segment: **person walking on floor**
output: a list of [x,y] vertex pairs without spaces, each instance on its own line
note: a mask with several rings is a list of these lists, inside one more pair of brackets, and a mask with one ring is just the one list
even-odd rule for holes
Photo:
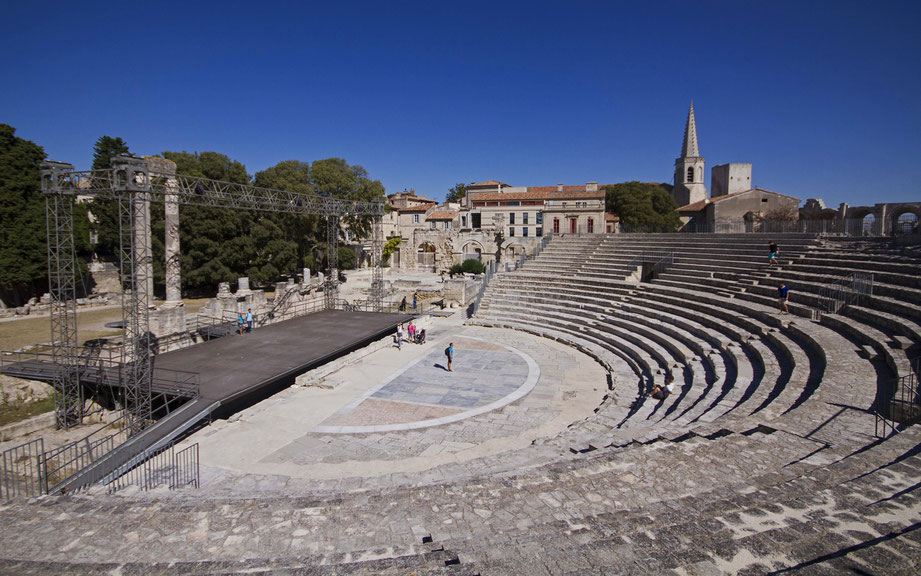
[[779,302],[780,314],[788,314],[789,287],[785,283],[781,282],[781,284],[778,290]]
[[253,325],[253,316],[251,308],[249,308],[245,317],[246,323],[246,332],[249,333],[252,331]]
[[413,310],[416,311],[417,309],[417,296],[418,295],[414,294],[413,299]]
[[403,327],[402,323],[399,323],[397,327],[396,338],[397,345],[399,350],[401,350],[401,346],[403,337]]
[[777,264],[776,257],[779,252],[779,248],[775,242],[771,241],[769,244],[769,266],[776,266]]
[[453,359],[454,355],[453,342],[448,345],[450,346],[445,349],[445,354],[447,358],[447,371],[453,371],[452,366]]
[[240,312],[237,319],[238,331],[240,335],[243,335],[244,331],[245,323],[244,317],[242,312]]

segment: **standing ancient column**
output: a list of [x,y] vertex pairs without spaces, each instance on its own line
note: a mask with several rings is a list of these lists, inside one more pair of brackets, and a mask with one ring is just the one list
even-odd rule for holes
[[166,306],[181,305],[181,279],[180,256],[178,185],[175,177],[176,165],[173,161],[157,157],[144,157],[150,170],[167,176],[165,186],[164,207],[164,221],[165,235],[164,239],[165,253],[165,270]]

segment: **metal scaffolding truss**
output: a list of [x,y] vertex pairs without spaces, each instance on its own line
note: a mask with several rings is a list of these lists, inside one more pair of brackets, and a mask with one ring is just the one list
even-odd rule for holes
[[338,215],[327,215],[327,261],[329,274],[325,281],[324,292],[326,309],[334,309],[338,298],[338,243],[339,221]]
[[76,306],[76,266],[73,230],[73,205],[75,196],[73,191],[62,185],[61,173],[73,166],[59,163],[48,163],[42,181],[43,191],[46,191],[46,214],[49,291],[52,298],[51,307],[51,331],[53,359],[57,367],[54,374],[56,421],[56,427],[66,429],[81,422],[83,415],[83,399],[78,377]]
[[150,170],[141,158],[122,156],[112,159],[113,169],[75,172],[69,163],[46,162],[42,171],[42,191],[46,198],[49,281],[53,301],[51,313],[52,349],[56,365],[56,405],[58,426],[66,428],[82,421],[83,401],[79,378],[76,320],[76,271],[73,232],[73,203],[76,195],[119,202],[121,280],[123,288],[122,309],[125,323],[122,359],[125,402],[133,432],[140,430],[151,421],[151,384],[154,362],[149,324],[152,279],[148,277],[150,266],[150,203],[168,200],[187,205],[272,212],[300,215],[318,215],[327,219],[327,254],[330,272],[324,286],[326,307],[336,307],[338,292],[338,238],[340,217],[362,217],[371,219],[373,243],[373,270],[371,298],[375,310],[381,311],[383,292],[381,264],[383,202],[356,201],[270,189]]
[[371,256],[372,276],[370,298],[370,303],[373,310],[380,311],[383,305],[383,293],[384,295],[382,266],[383,260],[383,224],[381,216],[374,216],[372,223],[372,245]]

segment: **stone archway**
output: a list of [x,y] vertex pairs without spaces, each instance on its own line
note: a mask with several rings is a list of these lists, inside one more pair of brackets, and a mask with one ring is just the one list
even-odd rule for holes
[[918,232],[919,226],[919,221],[921,221],[921,205],[916,206],[912,205],[903,205],[893,211],[890,217],[890,223],[888,227],[891,235],[903,235]]
[[417,248],[417,259],[416,266],[418,270],[434,271],[435,265],[435,255],[436,249],[435,245],[430,242],[422,242]]
[[503,248],[503,256],[509,261],[514,261],[526,252],[526,248],[523,244],[516,242],[508,242]]
[[469,241],[464,244],[462,252],[463,253],[462,260],[473,259],[478,261],[482,261],[482,256],[484,249],[482,244],[477,241]]
[[845,224],[846,228],[845,232],[850,236],[875,236],[881,234],[881,223],[879,211],[874,207],[858,207],[848,212]]

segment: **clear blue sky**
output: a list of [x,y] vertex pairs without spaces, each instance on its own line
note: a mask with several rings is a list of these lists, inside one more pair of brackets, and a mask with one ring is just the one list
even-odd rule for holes
[[125,138],[135,154],[154,154],[165,150],[218,151],[244,163],[251,174],[286,159],[312,160],[337,156],[364,167],[392,193],[409,187],[439,200],[454,183],[497,179],[517,186],[671,180],[674,161],[679,152],[689,101],[694,100],[701,153],[710,167],[729,162],[752,162],[755,185],[802,198],[821,197],[831,206],[921,199],[921,2],[577,2],[325,2],[38,3],[6,1],[3,10],[3,33],[0,37],[0,121],[16,127],[17,135],[42,145],[50,158],[89,168],[94,140],[103,135]]

